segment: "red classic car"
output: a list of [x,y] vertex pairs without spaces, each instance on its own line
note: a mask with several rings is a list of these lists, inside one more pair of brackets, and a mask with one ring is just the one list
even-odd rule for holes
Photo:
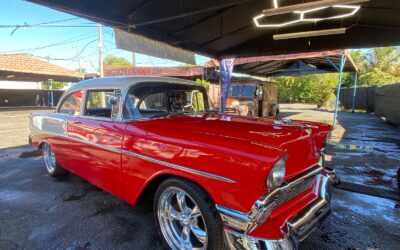
[[152,195],[155,219],[158,229],[168,245],[173,249],[221,249],[225,247],[232,249],[293,249],[331,212],[331,184],[337,180],[335,172],[323,166],[323,147],[331,126],[318,123],[245,117],[208,112],[207,93],[203,87],[193,82],[179,79],[152,77],[114,77],[88,80],[75,84],[65,92],[54,114],[35,114],[30,117],[30,143],[43,151],[44,162],[48,174],[55,177],[71,172],[109,192],[133,205],[142,197]]

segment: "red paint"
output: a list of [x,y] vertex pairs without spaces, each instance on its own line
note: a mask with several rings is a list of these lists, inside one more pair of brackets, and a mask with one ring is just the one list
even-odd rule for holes
[[[332,126],[316,123],[294,122],[303,126],[276,124],[274,119],[252,118],[225,115],[207,114],[202,116],[178,115],[157,119],[126,122],[105,121],[81,117],[71,118],[68,122],[68,133],[70,138],[39,135],[32,135],[32,144],[37,145],[45,139],[54,147],[54,151],[62,166],[98,186],[122,198],[131,204],[134,204],[146,185],[159,176],[172,175],[188,179],[196,183],[206,190],[217,204],[247,213],[256,200],[267,193],[265,181],[274,163],[285,154],[288,154],[286,179],[292,178],[317,164],[322,143]],[[315,190],[309,190],[273,211],[269,220],[251,234],[255,236],[272,239],[282,237],[281,226],[316,198]],[[126,151],[213,174],[234,180],[237,183],[229,183],[182,171],[126,154],[118,153],[121,149]],[[101,148],[90,143],[115,149],[116,151]]]

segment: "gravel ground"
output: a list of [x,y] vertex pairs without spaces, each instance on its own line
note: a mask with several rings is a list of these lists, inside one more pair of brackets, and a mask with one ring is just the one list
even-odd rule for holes
[[[155,229],[153,215],[149,209],[144,207],[133,207],[88,183],[76,176],[72,175],[59,179],[54,179],[46,175],[42,159],[29,145],[16,146],[18,140],[23,145],[26,139],[25,134],[18,132],[13,134],[13,121],[4,118],[0,110],[0,118],[3,122],[1,137],[4,145],[0,152],[0,249],[166,249]],[[322,224],[300,245],[300,249],[397,249],[400,244],[400,203],[392,200],[341,190],[335,190],[334,209],[332,215]],[[323,117],[324,113],[311,110],[318,117]],[[24,118],[24,113],[17,113],[21,122]],[[349,178],[347,172],[343,172],[342,179]],[[15,138],[17,134],[25,138],[16,140],[10,138]],[[372,185],[359,181],[367,188]],[[334,163],[336,155],[332,154],[333,158],[330,163]],[[387,155],[383,154],[379,156],[386,159]],[[7,145],[3,140],[8,141],[11,145]],[[287,112],[298,112],[289,109]],[[8,121],[9,127],[4,126]],[[8,117],[14,114],[7,113]],[[31,111],[25,111],[25,115]]]

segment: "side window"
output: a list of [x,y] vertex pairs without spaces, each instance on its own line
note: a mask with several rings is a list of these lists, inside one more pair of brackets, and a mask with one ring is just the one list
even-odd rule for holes
[[110,118],[117,118],[118,114],[118,110],[119,104],[118,106],[120,95],[120,91],[108,90],[94,90],[92,91],[87,91],[87,95],[85,107],[85,116],[90,116]]
[[67,114],[73,116],[79,116],[80,114],[81,106],[82,102],[83,92],[82,90],[78,91],[77,91],[71,94],[65,99],[64,100],[59,109],[58,112],[59,113]]

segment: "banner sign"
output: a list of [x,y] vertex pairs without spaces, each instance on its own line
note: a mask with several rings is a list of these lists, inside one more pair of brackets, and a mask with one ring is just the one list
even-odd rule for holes
[[121,66],[104,66],[104,76],[132,76],[136,75],[157,76],[183,77],[197,76],[201,77],[203,73],[203,67],[194,66],[192,67],[143,67]]
[[229,58],[231,59],[223,59],[220,64],[220,77],[221,93],[220,112],[223,113],[225,112],[226,102],[228,96],[233,69],[234,63],[234,58]]
[[120,49],[152,56],[182,62],[193,65],[197,64],[196,63],[195,59],[195,55],[193,52],[182,49],[169,45],[168,44],[150,39],[143,36],[127,32],[120,29],[114,28],[115,33],[116,47]]

